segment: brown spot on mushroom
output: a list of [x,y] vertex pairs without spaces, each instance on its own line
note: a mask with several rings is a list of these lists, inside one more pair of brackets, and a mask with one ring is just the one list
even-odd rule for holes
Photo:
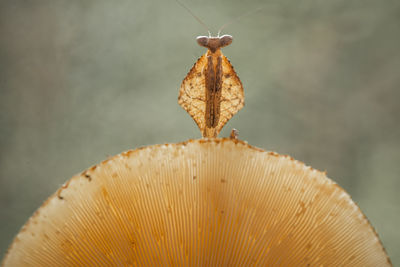
[[88,179],[89,181],[89,183],[92,179],[92,177],[88,174],[85,172],[84,175],[84,177]]
[[[62,187],[58,189],[56,193],[57,197],[61,200],[65,199],[63,198],[65,197],[61,196],[61,192],[62,193],[64,189],[67,189],[69,185],[72,180],[72,179],[68,181],[61,186]],[[45,200],[44,207],[45,205],[50,200],[47,200],[46,202]],[[38,210],[37,212],[39,212]]]

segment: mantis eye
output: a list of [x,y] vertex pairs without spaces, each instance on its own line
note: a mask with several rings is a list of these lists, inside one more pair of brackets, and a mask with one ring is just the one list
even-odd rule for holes
[[200,46],[207,47],[209,41],[209,37],[205,36],[199,36],[198,38],[197,36],[197,41]]
[[220,47],[223,47],[228,45],[231,44],[233,39],[231,35],[224,35],[220,37]]

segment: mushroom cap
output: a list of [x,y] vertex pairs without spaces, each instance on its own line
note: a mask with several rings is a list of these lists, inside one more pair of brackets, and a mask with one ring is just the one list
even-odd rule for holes
[[119,154],[73,177],[41,206],[29,220],[14,240],[3,262],[4,266],[85,266],[138,265],[161,266],[168,265],[193,266],[391,266],[390,261],[376,233],[360,210],[347,193],[323,173],[289,157],[255,148],[242,141],[230,139],[200,139],[183,143],[150,146]]

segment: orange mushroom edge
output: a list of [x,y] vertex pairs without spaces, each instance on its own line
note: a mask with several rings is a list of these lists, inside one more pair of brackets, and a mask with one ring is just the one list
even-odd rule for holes
[[291,158],[250,146],[245,142],[235,139],[199,139],[181,143],[149,146],[119,154],[71,178],[37,210],[17,235],[3,261],[3,266],[159,266],[170,265],[193,266],[391,266],[390,261],[375,231],[358,207],[343,189],[327,177],[325,173],[311,168]]

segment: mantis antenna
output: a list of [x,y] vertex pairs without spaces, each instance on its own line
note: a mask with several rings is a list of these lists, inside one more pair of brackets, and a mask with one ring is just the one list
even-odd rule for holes
[[186,6],[182,3],[180,1],[176,0],[177,3],[185,9],[200,23],[207,31],[209,35],[209,37],[211,37],[211,33],[209,29],[205,23],[201,20]]
[[261,6],[263,7],[260,7],[254,10],[251,10],[247,12],[240,15],[226,23],[222,26],[221,27],[218,31],[217,37],[218,36],[219,36],[221,32],[224,28],[228,26],[234,22],[237,21],[242,18],[249,15],[257,12],[264,8],[265,8],[265,6]]

